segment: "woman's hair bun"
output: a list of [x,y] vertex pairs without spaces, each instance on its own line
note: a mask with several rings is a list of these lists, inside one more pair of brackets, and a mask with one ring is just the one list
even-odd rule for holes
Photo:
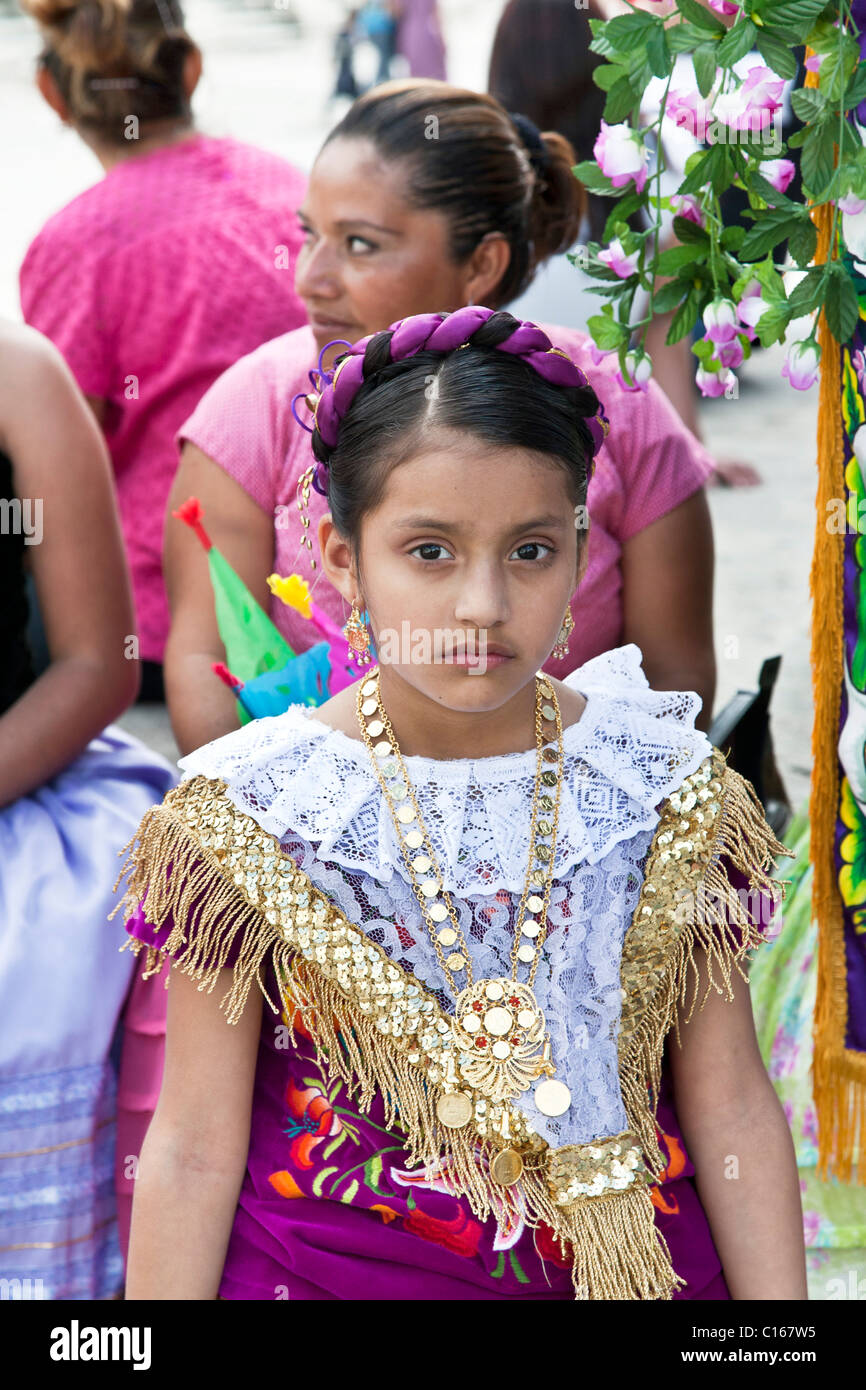
[[550,257],[564,252],[576,242],[587,208],[587,198],[585,190],[572,171],[578,161],[573,146],[564,136],[553,130],[540,133],[544,148],[544,161],[533,161],[536,171],[536,180],[529,211],[529,235],[532,242],[532,269]]
[[63,64],[75,69],[95,71],[123,60],[128,53],[128,22],[133,0],[21,0],[22,7],[39,25],[48,44]]

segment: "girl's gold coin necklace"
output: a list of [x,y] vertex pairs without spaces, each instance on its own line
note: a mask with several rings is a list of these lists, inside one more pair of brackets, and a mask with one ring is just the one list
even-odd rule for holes
[[[544,1016],[532,990],[545,936],[555,857],[563,772],[562,725],[556,693],[543,675],[536,676],[535,724],[537,753],[528,868],[512,944],[512,976],[473,981],[469,951],[440,870],[394,732],[381,701],[378,669],[358,685],[357,710],[361,733],[390,811],[410,880],[437,955],[456,1001],[452,1026],[459,1057],[459,1077],[453,1072],[437,1103],[438,1118],[448,1128],[461,1128],[472,1118],[473,1104],[469,1094],[456,1088],[462,1081],[494,1102],[508,1101],[529,1089],[539,1076],[546,1075],[532,1093],[537,1109],[546,1116],[560,1116],[571,1106],[571,1092],[555,1074]],[[528,966],[528,979],[518,981],[519,966]],[[455,973],[466,977],[462,989],[455,981]]]

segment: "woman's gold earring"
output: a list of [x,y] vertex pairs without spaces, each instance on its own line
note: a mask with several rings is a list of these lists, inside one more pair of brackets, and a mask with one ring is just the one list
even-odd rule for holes
[[566,610],[556,642],[553,648],[552,655],[556,660],[562,660],[567,657],[569,648],[569,637],[574,628],[574,620],[569,606]]
[[363,666],[371,663],[370,644],[370,634],[366,625],[361,617],[356,600],[353,600],[350,617],[343,630],[349,646],[356,658],[357,664]]

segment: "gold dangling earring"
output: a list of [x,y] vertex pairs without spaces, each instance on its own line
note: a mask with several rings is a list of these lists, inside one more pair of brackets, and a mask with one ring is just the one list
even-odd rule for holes
[[370,633],[359,612],[356,600],[353,600],[350,617],[343,630],[350,648],[355,656],[357,664],[363,666],[371,663],[370,644]]
[[552,652],[553,659],[562,660],[567,657],[569,648],[569,638],[574,626],[574,620],[569,606],[566,610],[557,639]]

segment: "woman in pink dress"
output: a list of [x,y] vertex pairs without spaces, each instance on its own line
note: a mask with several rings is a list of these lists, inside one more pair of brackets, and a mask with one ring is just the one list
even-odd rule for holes
[[211,384],[235,361],[265,341],[305,322],[304,308],[294,289],[294,268],[301,241],[294,213],[305,192],[305,176],[281,158],[231,139],[213,138],[195,128],[190,104],[202,69],[201,54],[186,30],[177,0],[134,0],[129,8],[115,0],[24,0],[45,40],[36,78],[41,94],[64,123],[72,126],[97,157],[106,176],[51,217],[28,249],[19,277],[24,317],[59,347],[102,426],[112,457],[126,549],[132,575],[144,699],[162,699],[162,659],[170,619],[162,575],[162,534],[166,500],[177,463],[174,434]]

